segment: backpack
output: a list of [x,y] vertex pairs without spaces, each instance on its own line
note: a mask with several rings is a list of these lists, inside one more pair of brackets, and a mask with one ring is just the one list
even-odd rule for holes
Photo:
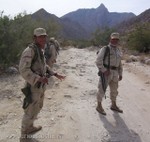
[[55,46],[54,47],[58,56],[59,52],[60,48],[59,50],[59,44],[56,42],[48,42],[46,45],[44,52],[44,55],[46,59],[50,59],[52,55],[52,53],[50,51],[51,46]]
[[48,43],[47,43],[45,48],[44,51],[44,55],[46,59],[47,60],[51,58],[52,54],[50,51],[50,46],[52,46]]
[[55,39],[54,44],[57,54],[59,54],[60,47],[58,46],[60,46],[58,41],[56,40]]

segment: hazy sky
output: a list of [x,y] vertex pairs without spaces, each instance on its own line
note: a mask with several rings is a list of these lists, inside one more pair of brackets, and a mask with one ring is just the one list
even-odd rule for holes
[[137,15],[138,15],[146,10],[150,8],[150,4],[149,0],[0,0],[0,11],[4,11],[4,15],[9,15],[12,17],[16,15],[25,11],[28,13],[26,14],[31,14],[35,12],[41,8],[43,8],[48,12],[57,16],[60,17],[72,11],[74,11],[80,8],[95,8],[99,7],[99,6],[102,2],[108,10],[110,12],[132,12]]

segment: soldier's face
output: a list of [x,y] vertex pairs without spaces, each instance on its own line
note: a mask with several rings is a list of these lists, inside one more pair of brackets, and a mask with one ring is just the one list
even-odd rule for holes
[[37,37],[36,36],[36,41],[40,46],[42,49],[44,48],[46,43],[47,37],[48,36],[42,35]]
[[111,44],[115,46],[117,46],[119,42],[119,39],[111,39]]

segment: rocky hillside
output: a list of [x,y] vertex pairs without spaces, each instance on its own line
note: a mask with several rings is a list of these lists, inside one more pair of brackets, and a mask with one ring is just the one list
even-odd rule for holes
[[97,8],[95,9],[80,9],[76,11],[72,12],[71,12],[67,14],[60,18],[65,19],[67,18],[75,22],[77,22],[89,33],[91,33],[95,31],[96,29],[104,27],[112,27],[123,21],[130,20],[128,19],[132,18],[136,16],[132,13],[125,13],[109,12],[107,8],[102,4]]
[[31,15],[31,17],[35,20],[42,21],[55,24],[58,28],[59,26],[59,30],[58,32],[59,36],[61,36],[68,39],[69,38],[78,39],[87,38],[87,34],[85,30],[76,22],[74,22],[69,19],[64,19],[58,18],[58,17],[54,15],[49,13],[43,9],[41,9]]
[[143,12],[139,15],[130,19],[126,21],[124,21],[117,25],[115,26],[121,31],[119,32],[123,32],[123,34],[126,30],[126,32],[130,30],[134,29],[135,26],[140,25],[144,23],[150,23],[150,9],[147,9],[147,10]]

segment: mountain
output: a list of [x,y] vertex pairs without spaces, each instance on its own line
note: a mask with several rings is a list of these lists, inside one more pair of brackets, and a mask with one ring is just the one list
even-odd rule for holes
[[51,23],[55,23],[59,28],[59,32],[56,34],[58,34],[64,38],[71,39],[78,39],[87,38],[87,34],[85,30],[81,27],[82,26],[78,24],[80,23],[74,22],[69,19],[68,18],[64,19],[59,18],[53,14],[51,14],[46,11],[43,8],[39,10],[31,15],[32,19],[39,21],[41,21]]
[[51,23],[55,23],[56,25],[60,27],[59,32],[58,34],[62,37],[64,38],[71,39],[86,39],[90,38],[91,34],[97,29],[99,29],[105,27],[112,27],[122,22],[122,21],[126,21],[134,17],[137,17],[132,13],[125,13],[109,12],[107,8],[102,4],[97,8],[87,9],[80,9],[76,11],[71,12],[59,18],[53,14],[48,13],[48,12],[43,9],[41,9],[31,15],[31,17],[35,20],[47,22]]
[[68,39],[87,39],[88,37],[88,35],[86,31],[79,23],[71,21],[70,19],[61,19],[62,25],[62,33],[63,37],[67,38]]
[[56,16],[53,14],[48,13],[45,9],[42,8],[40,9],[31,15],[32,18],[36,20],[49,21],[54,21],[59,23],[60,21],[60,19]]
[[119,30],[120,32],[124,33],[126,31],[130,31],[128,30],[134,29],[135,26],[140,25],[144,23],[150,23],[150,9],[148,9],[146,10],[139,15],[128,20],[120,23],[117,25],[116,26]]
[[106,27],[112,27],[121,22],[124,21],[128,20],[133,17],[136,17],[135,14],[131,13],[125,13],[109,12],[107,8],[102,4],[97,8],[95,9],[80,9],[76,11],[68,13],[69,14],[67,14],[60,18],[62,19],[66,19],[66,18],[70,19],[70,20],[78,23],[89,33],[91,33],[95,31],[96,29]]

